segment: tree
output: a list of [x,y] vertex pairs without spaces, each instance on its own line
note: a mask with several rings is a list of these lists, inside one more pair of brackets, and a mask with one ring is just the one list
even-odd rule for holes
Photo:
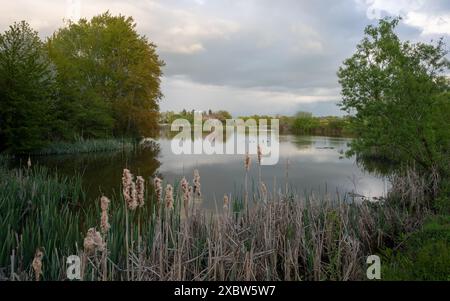
[[151,136],[158,125],[159,102],[162,96],[160,89],[161,68],[164,64],[156,53],[156,46],[145,37],[138,34],[135,29],[136,25],[131,17],[120,16],[113,16],[107,12],[101,15],[93,17],[90,21],[82,19],[77,23],[72,23],[56,32],[48,41],[49,52],[58,69],[58,81],[60,89],[61,101],[59,106],[62,119],[69,121],[70,128],[83,135],[95,137],[110,135],[120,135]]
[[319,127],[320,125],[320,121],[312,116],[312,113],[299,111],[301,112],[297,112],[294,118],[293,125],[293,129],[298,133],[311,133],[314,129]]
[[352,115],[351,124],[358,137],[352,142],[350,154],[356,154],[363,157],[377,157],[407,165],[415,165],[425,172],[437,167],[441,173],[448,174],[450,141],[449,136],[449,81],[444,75],[450,66],[445,57],[447,53],[442,39],[434,45],[421,43],[401,42],[394,31],[400,18],[380,20],[378,26],[368,26],[365,30],[365,36],[358,46],[355,54],[344,62],[338,73],[339,81],[342,87],[342,97],[341,108]]
[[14,23],[9,29],[0,35],[0,149],[7,149],[14,152],[23,152],[43,146],[49,138],[49,131],[53,120],[50,113],[54,106],[55,86],[55,70],[47,55],[43,44],[36,33],[25,21]]

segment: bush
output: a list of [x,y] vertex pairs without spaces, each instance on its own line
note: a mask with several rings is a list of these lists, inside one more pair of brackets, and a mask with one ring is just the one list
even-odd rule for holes
[[432,218],[426,223],[420,231],[416,232],[409,237],[401,250],[395,251],[387,248],[384,252],[384,260],[381,262],[388,262],[382,266],[382,278],[385,280],[445,280],[450,281],[450,215],[441,215]]

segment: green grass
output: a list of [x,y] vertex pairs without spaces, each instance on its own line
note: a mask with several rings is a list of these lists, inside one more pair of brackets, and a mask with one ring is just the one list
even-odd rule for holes
[[385,280],[437,280],[450,281],[450,215],[437,215],[439,216],[430,217],[420,230],[404,237],[404,242],[397,250],[387,249],[383,251],[382,270],[382,278]]
[[113,138],[105,139],[85,139],[79,138],[73,142],[68,142],[62,141],[58,142],[54,142],[42,149],[33,152],[34,155],[51,155],[66,154],[83,153],[106,152],[117,151],[125,149],[130,149],[133,147],[133,143],[131,139],[117,139]]

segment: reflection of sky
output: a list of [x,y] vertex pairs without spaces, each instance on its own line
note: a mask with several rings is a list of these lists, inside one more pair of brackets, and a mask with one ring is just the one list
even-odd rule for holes
[[[385,195],[385,184],[383,180],[365,172],[356,165],[354,158],[344,158],[339,154],[346,151],[349,139],[344,138],[280,136],[280,159],[278,164],[273,166],[262,166],[262,180],[272,192],[275,181],[277,190],[284,189],[286,181],[286,163],[289,158],[288,181],[290,187],[299,194],[314,192],[315,196],[327,193],[334,197],[338,190],[340,197],[346,192],[353,192],[370,197]],[[221,201],[224,193],[241,193],[244,179],[243,155],[176,155],[171,152],[170,140],[164,139],[160,141],[161,147],[161,155],[158,159],[162,162],[159,172],[169,181],[174,181],[184,175],[191,181],[193,169],[198,168],[200,173],[203,193],[206,198]],[[252,156],[249,185],[257,185],[258,179],[258,165],[256,161],[256,156]]]

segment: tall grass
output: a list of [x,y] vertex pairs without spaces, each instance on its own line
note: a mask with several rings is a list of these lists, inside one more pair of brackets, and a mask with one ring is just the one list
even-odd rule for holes
[[86,139],[78,138],[73,142],[65,142],[67,141],[54,142],[42,149],[33,152],[34,155],[60,155],[65,154],[84,153],[107,152],[114,151],[125,150],[133,148],[133,143],[131,139],[117,139],[113,138],[107,139]]
[[[356,280],[365,278],[365,259],[382,247],[390,245],[400,233],[414,229],[419,218],[406,209],[388,201],[381,203],[355,203],[348,200],[317,199],[311,196],[282,195],[273,200],[269,192],[266,200],[244,207],[245,199],[224,199],[223,209],[212,212],[203,210],[195,201],[186,204],[186,184],[171,186],[156,179],[158,190],[146,189],[140,197],[144,196],[143,206],[126,206],[128,200],[123,195],[109,196],[111,201],[105,211],[105,199],[90,200],[93,206],[82,208],[79,204],[86,204],[79,177],[69,178],[49,174],[47,170],[38,166],[27,169],[8,169],[3,158],[0,165],[0,238],[3,243],[0,252],[0,275],[6,279],[23,280],[36,279],[31,266],[36,250],[40,248],[44,251],[41,280],[66,280],[66,257],[74,254],[83,258],[83,280]],[[85,238],[102,235],[101,241],[106,243],[104,248],[86,248]],[[108,231],[98,232],[104,228],[106,218],[109,224]],[[147,183],[153,183],[153,179],[148,179]]]

